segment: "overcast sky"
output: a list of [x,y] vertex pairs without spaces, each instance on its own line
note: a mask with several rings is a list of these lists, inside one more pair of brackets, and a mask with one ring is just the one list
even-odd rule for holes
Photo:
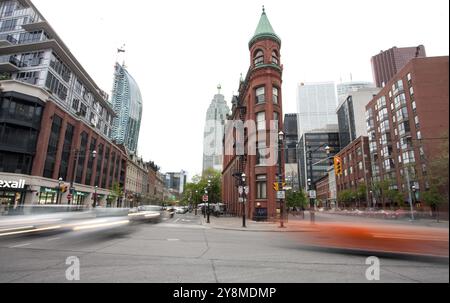
[[187,1],[177,0],[156,1],[138,0],[34,0],[33,2],[102,89],[111,93],[114,63],[117,59],[117,48],[126,43],[126,54],[118,59],[125,61],[129,71],[140,85],[144,103],[144,111],[138,152],[146,160],[154,160],[164,172],[186,170],[190,176],[202,172],[203,133],[206,111],[220,83],[227,102],[238,88],[240,73],[246,74],[250,63],[248,43],[255,31],[264,4],[271,24],[282,40],[281,59],[284,66],[283,85],[284,113],[296,112],[296,88],[298,83],[324,81],[349,81],[351,73],[354,80],[373,81],[370,60],[371,56],[394,46],[400,47],[424,44],[429,56],[449,55],[449,0],[415,0],[336,0],[292,1],[268,0]]

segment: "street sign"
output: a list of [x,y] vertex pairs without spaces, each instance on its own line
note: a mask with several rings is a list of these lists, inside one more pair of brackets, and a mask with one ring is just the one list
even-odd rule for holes
[[318,198],[317,197],[317,194],[315,190],[311,190],[310,192],[309,190],[309,198],[314,199]]
[[68,194],[67,197],[68,200],[71,200],[72,199],[72,195],[70,194]]
[[209,200],[209,199],[208,195],[204,195],[203,198],[203,202],[208,202]]
[[250,191],[249,185],[248,187],[247,185],[244,189],[246,195],[249,195]]
[[286,199],[286,192],[284,191],[278,191],[277,194],[277,199],[282,200]]
[[244,203],[244,198],[240,197],[242,198],[239,198],[239,203]]
[[238,190],[240,195],[242,195],[244,191],[244,187],[243,186],[239,186],[239,190]]

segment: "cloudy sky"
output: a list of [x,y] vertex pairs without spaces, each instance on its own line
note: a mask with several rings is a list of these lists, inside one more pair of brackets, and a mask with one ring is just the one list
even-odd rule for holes
[[[158,1],[136,0],[121,1],[117,0],[34,0],[33,2],[62,38],[100,87],[110,93],[112,86],[114,61],[124,60],[130,72],[139,83],[144,101],[144,111],[139,148],[139,153],[147,160],[154,160],[164,172],[186,170],[192,175],[202,171],[203,130],[206,111],[220,83],[227,101],[237,89],[241,72],[246,73],[250,63],[248,43],[256,28],[264,4],[270,21],[283,42],[281,53],[285,71],[283,89],[284,113],[296,112],[296,88],[298,83],[322,81],[349,81],[351,73],[354,80],[372,81],[370,57],[393,46],[402,47],[424,44],[429,56],[449,55],[449,0],[415,0],[318,0],[311,1],[249,0],[194,0],[188,1],[176,0]],[[126,54],[118,58],[116,49],[126,43]]]

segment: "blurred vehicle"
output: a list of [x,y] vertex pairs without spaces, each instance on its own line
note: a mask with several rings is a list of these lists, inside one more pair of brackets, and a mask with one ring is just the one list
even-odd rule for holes
[[40,206],[42,205],[34,206],[22,206],[20,211],[16,212],[14,216],[0,217],[0,239],[4,237],[38,234],[66,232],[87,231],[110,230],[128,225],[129,221],[127,215],[129,209],[109,209],[97,208],[93,209],[77,206],[64,205]]
[[161,222],[164,217],[166,217],[166,212],[162,206],[159,206],[148,205],[144,206],[140,206],[136,208],[131,209],[128,215],[130,219],[133,223],[157,223]]
[[216,217],[220,216],[225,215],[226,209],[226,208],[225,204],[221,203],[217,203],[210,206],[212,212]]
[[183,206],[181,207],[175,207],[176,213],[177,214],[185,214],[189,211],[188,207]]
[[176,211],[177,210],[173,207],[168,207],[166,211],[168,215],[170,218],[174,218]]

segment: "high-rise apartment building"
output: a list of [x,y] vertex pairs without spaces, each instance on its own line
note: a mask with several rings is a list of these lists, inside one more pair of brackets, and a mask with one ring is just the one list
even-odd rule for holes
[[112,96],[112,102],[113,108],[117,116],[114,120],[113,123],[112,139],[116,141],[119,144],[123,144],[126,148],[135,153],[137,150],[143,110],[142,96],[138,84],[123,65],[116,63],[115,68]]
[[400,48],[394,47],[390,49],[385,51],[381,51],[380,54],[374,56],[371,60],[374,80],[377,87],[384,87],[411,59],[416,58],[421,58],[426,57],[426,53],[424,45],[420,45],[416,47],[408,47]]
[[[109,137],[112,120],[115,114],[108,101],[108,95],[101,90],[51,26],[30,0],[13,1],[0,0],[0,180],[23,180],[21,189],[0,189],[0,201],[6,208],[20,204],[73,204],[84,205],[91,204],[94,193],[97,192],[98,203],[104,205],[114,184],[125,185],[126,165],[126,154],[124,148],[113,143]],[[74,189],[58,195],[57,187],[62,184],[68,185],[74,180]]]
[[449,57],[414,58],[397,74],[393,77],[381,91],[366,107],[366,115],[369,137],[369,142],[372,167],[373,182],[386,180],[391,182],[391,187],[405,194],[405,202],[409,199],[408,194],[412,194],[413,190],[417,198],[430,187],[428,180],[429,166],[433,159],[442,152],[441,147],[443,143],[448,142],[449,120]]
[[204,136],[204,138],[203,172],[209,169],[213,169],[222,172],[223,166],[223,139],[225,126],[225,122],[230,111],[224,96],[220,92],[221,87],[219,84],[218,88],[219,92],[214,97],[207,112],[206,117]]
[[327,125],[336,125],[338,124],[336,112],[337,101],[336,92],[336,87],[334,82],[325,82],[323,83],[314,83],[300,84],[298,87],[297,101],[299,117],[298,125],[299,129],[299,136],[310,131],[327,127]]

